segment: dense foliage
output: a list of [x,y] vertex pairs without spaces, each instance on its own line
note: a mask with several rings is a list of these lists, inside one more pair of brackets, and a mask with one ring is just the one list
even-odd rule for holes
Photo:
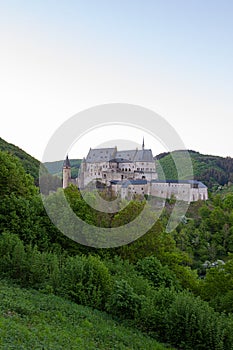
[[9,154],[13,155],[18,158],[18,159],[26,172],[32,176],[36,184],[38,184],[39,178],[39,172],[40,166],[42,167],[45,173],[47,173],[47,171],[45,167],[43,167],[39,161],[18,147],[14,145],[7,142],[1,138],[0,139],[0,151],[8,152]]
[[[168,201],[160,217],[146,234],[130,244],[113,249],[96,249],[80,245],[60,233],[47,216],[40,197],[32,179],[27,175],[14,157],[6,153],[0,152],[2,170],[0,177],[0,252],[1,256],[0,276],[6,280],[15,282],[22,287],[36,289],[46,294],[54,294],[70,301],[106,312],[124,325],[129,324],[159,341],[179,349],[192,350],[190,349],[228,350],[233,349],[233,308],[233,193],[212,194],[209,201],[193,203],[175,231],[167,234],[166,226],[175,201]],[[96,226],[115,227],[127,223],[143,209],[145,201],[133,200],[121,210],[121,202],[117,213],[106,214],[93,209],[87,204],[75,186],[70,186],[65,190],[65,194],[73,210],[84,220]],[[21,330],[29,340],[31,328],[21,323],[21,313],[11,307],[7,308],[2,304],[4,314],[2,318],[4,341],[10,343],[11,339],[6,337],[6,328],[11,321],[14,326],[16,336]],[[100,334],[95,333],[90,347],[107,348]],[[52,205],[59,201],[62,189],[46,196]],[[65,337],[69,337],[69,329],[63,322],[59,327],[64,327]],[[109,348],[117,348],[118,340],[114,338]],[[91,193],[89,199],[95,201],[95,193]],[[67,320],[67,316],[59,315],[61,319]],[[16,339],[11,331],[12,342]],[[6,171],[12,175],[5,177]],[[55,299],[59,305],[61,299]],[[54,330],[54,324],[48,334]],[[100,339],[96,346],[96,337]],[[44,347],[44,337],[41,342]],[[139,349],[141,345],[134,346]]]

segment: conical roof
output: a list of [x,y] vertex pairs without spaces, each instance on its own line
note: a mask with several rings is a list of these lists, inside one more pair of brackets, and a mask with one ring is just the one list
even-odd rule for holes
[[64,159],[63,168],[71,168],[70,160],[69,159],[67,154],[65,161]]

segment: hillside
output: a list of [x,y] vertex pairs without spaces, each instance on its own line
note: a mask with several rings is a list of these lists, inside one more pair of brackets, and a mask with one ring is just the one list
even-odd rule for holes
[[[40,163],[39,161],[18,147],[12,144],[7,142],[1,138],[0,139],[0,150],[3,151],[10,152],[8,153],[12,154],[18,158],[22,164],[27,174],[28,173],[29,174],[34,178],[35,184],[38,184]],[[45,172],[47,172],[45,167]]]
[[28,290],[13,286],[6,282],[0,281],[0,348],[5,350],[10,349],[75,349],[83,350],[110,349],[117,349],[121,350],[126,349],[165,350],[165,347],[159,344],[154,340],[144,335],[135,329],[128,328],[114,321],[107,314],[84,307],[52,295],[48,295],[32,290]]
[[[50,174],[60,176],[58,177],[62,177],[62,173],[63,161],[62,159],[61,161],[47,162],[44,163],[45,167],[46,167]],[[81,159],[70,159],[71,167],[71,174],[72,178],[76,178],[78,175],[78,171],[81,163]]]
[[[204,155],[194,151],[189,151],[193,166],[194,178],[201,181],[207,185],[208,187],[213,189],[227,184],[230,182],[233,182],[233,158],[227,157],[227,158],[216,156],[208,155]],[[174,162],[170,153],[162,153],[156,157],[157,169],[159,178],[163,178],[163,171],[166,179],[177,179],[177,174]],[[176,151],[171,153],[172,155],[182,160],[183,155],[184,157],[184,152],[180,151]],[[185,173],[185,169],[183,169],[184,175]]]
[[[2,156],[0,163],[2,169],[8,169],[8,176],[4,176],[6,171],[0,171],[0,257],[0,349],[160,349],[164,349],[152,339],[164,344],[169,344],[180,350],[233,350],[233,232],[232,228],[233,208],[233,193],[227,193],[222,197],[211,193],[210,200],[191,204],[189,210],[174,231],[168,233],[166,229],[176,203],[172,200],[168,202],[159,218],[152,216],[156,220],[146,234],[129,244],[114,248],[98,249],[90,247],[89,243],[103,237],[86,236],[86,246],[76,243],[61,233],[48,217],[32,178],[27,175],[19,161],[14,157],[4,152],[0,152]],[[71,186],[63,190],[68,202],[76,215],[90,225],[103,228],[125,226],[127,235],[127,224],[135,219],[144,209],[145,202],[135,199],[119,211],[109,214],[92,208],[85,200],[77,187]],[[64,214],[62,202],[63,191],[52,191],[46,198],[55,215]],[[70,221],[65,210],[64,222],[67,228],[79,234],[79,228]],[[139,229],[144,227],[147,217],[138,222]],[[98,193],[90,196],[94,203]],[[9,282],[1,282],[2,278]],[[13,280],[17,285],[12,286]]]

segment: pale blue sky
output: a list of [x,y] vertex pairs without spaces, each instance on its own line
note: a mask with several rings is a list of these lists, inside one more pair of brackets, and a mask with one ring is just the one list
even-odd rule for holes
[[[138,104],[151,109],[163,116],[179,133],[187,148],[206,153],[233,157],[232,129],[233,129],[233,1],[199,0],[153,0],[129,0],[43,1],[35,2],[22,0],[18,1],[0,1],[0,41],[1,55],[0,74],[1,78],[0,89],[1,98],[0,111],[2,120],[0,137],[18,145],[37,158],[41,159],[45,147],[52,134],[65,120],[81,110],[103,103],[120,102]],[[158,153],[163,150],[157,146],[153,153]],[[77,157],[85,155],[86,150],[80,151]]]

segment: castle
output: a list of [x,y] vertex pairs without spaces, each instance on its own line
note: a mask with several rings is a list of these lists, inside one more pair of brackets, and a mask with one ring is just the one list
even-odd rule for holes
[[71,182],[82,189],[94,181],[96,181],[103,186],[110,188],[115,195],[119,195],[124,199],[132,199],[136,194],[141,196],[148,195],[163,198],[170,198],[174,195],[177,200],[182,200],[190,202],[208,199],[208,189],[202,182],[194,180],[159,180],[157,175],[155,161],[151,149],[145,149],[144,138],[141,149],[118,151],[117,147],[111,148],[90,149],[86,158],[84,158],[81,165],[79,177],[76,179],[71,179],[71,164],[67,155],[63,165],[63,188],[66,188]]

